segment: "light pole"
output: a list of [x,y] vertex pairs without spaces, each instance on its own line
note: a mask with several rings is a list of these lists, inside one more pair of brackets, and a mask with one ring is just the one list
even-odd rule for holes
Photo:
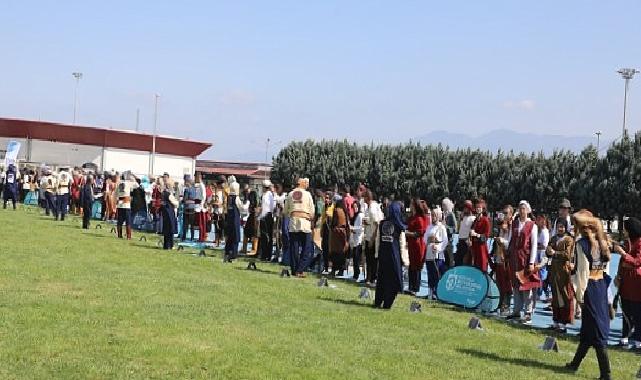
[[597,156],[599,151],[600,145],[600,135],[603,133],[600,131],[599,131],[595,132],[595,133],[597,137]]
[[74,126],[76,124],[77,116],[77,92],[80,79],[82,79],[83,75],[81,72],[73,72],[72,75],[75,78],[76,82],[74,90],[74,96],[73,117],[73,122]]
[[622,138],[626,133],[626,127],[627,105],[627,97],[629,85],[629,81],[635,76],[633,75],[640,72],[636,69],[630,68],[623,68],[617,71],[622,76],[625,81],[624,94],[623,117],[623,125]]
[[156,142],[157,129],[158,113],[158,100],[160,96],[158,93],[154,94],[155,101],[154,108],[154,123],[152,141],[152,156],[150,166],[151,167],[150,172],[150,176],[153,177],[154,175],[155,164]]
[[137,108],[136,111],[136,116],[135,131],[138,132],[139,130],[139,122],[140,108]]
[[[268,165],[269,165],[269,151],[271,140],[270,138],[267,138],[265,146],[265,164]],[[283,143],[282,142],[282,141],[278,141],[273,144],[276,145]],[[267,173],[265,170],[265,179],[267,179]]]

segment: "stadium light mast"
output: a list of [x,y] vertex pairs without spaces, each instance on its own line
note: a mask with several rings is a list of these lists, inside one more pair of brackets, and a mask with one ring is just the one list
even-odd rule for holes
[[79,72],[73,72],[72,75],[75,79],[76,81],[74,91],[74,95],[73,116],[73,125],[77,124],[76,123],[77,117],[77,93],[80,79],[82,79],[83,75],[83,73]]
[[158,101],[161,96],[157,93],[153,95],[155,100],[154,105],[154,122],[152,140],[152,155],[150,165],[150,176],[153,177],[154,175],[155,164],[156,146],[157,125],[158,117]]
[[629,87],[629,83],[636,73],[639,73],[639,70],[632,68],[623,68],[617,71],[622,77],[625,81],[624,90],[624,94],[623,117],[623,123],[622,138],[626,133],[626,128],[627,106],[627,96]]
[[595,132],[596,137],[597,135],[597,154],[598,154],[600,147],[600,137],[602,133],[601,131],[596,131],[598,132]]

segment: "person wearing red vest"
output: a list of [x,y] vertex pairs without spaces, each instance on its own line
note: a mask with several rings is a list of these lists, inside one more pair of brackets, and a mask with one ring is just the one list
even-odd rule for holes
[[[514,307],[512,315],[507,317],[508,320],[518,320],[527,325],[531,324],[531,320],[534,303],[534,294],[533,289],[540,287],[540,279],[535,270],[535,264],[537,256],[537,243],[538,229],[534,221],[529,218],[531,211],[531,207],[527,201],[520,201],[518,209],[518,217],[512,224],[512,234],[508,252],[510,267],[512,276]],[[525,315],[520,315],[522,311]]]
[[72,212],[77,215],[82,215],[83,211],[83,208],[80,201],[81,193],[84,183],[84,178],[82,174],[76,168],[72,174],[71,194],[71,198]]
[[618,286],[624,318],[621,345],[628,346],[628,335],[631,339],[634,350],[641,350],[641,221],[634,217],[624,220],[624,230],[628,238],[623,247],[618,246],[614,249],[621,255],[618,272],[615,282]]
[[487,241],[490,235],[490,231],[491,227],[489,218],[487,217],[486,204],[483,199],[479,199],[474,202],[476,216],[470,232],[470,237],[472,242],[471,249],[472,265],[484,272],[487,272],[489,260],[489,255]]

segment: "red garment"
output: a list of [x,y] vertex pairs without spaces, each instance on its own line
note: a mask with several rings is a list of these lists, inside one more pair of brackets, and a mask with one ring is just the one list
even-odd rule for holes
[[[568,302],[567,306],[561,307],[556,307],[552,306],[553,316],[553,321],[557,323],[568,324],[573,324],[574,322],[575,311],[574,308],[574,302]],[[573,284],[569,283],[566,288],[569,295],[574,299],[574,289]]]
[[158,188],[159,187],[154,187],[152,193],[152,212],[155,214],[159,212],[162,205],[162,194]]
[[198,225],[199,233],[199,237],[198,241],[201,242],[205,242],[207,239],[207,221],[209,216],[207,211],[202,211],[204,212],[199,212],[195,214],[196,216],[196,224]]
[[[510,266],[512,271],[512,280],[514,285],[520,284],[519,291],[525,291],[540,287],[540,279],[537,273],[527,273],[530,257],[532,231],[535,224],[533,221],[527,221],[519,234],[519,228],[520,221],[518,220],[512,223],[512,238],[510,242],[508,253]],[[524,282],[519,281],[517,273],[522,271],[524,275]]]
[[501,294],[511,294],[513,289],[511,278],[511,274],[509,269],[509,265],[506,263],[495,264],[494,272],[497,286]]
[[625,250],[629,253],[621,258],[621,260],[623,265],[620,265],[619,273],[618,275],[621,282],[620,289],[621,298],[630,301],[637,302],[641,302],[641,237],[632,241],[628,250]]
[[425,215],[422,216],[414,215],[408,218],[407,231],[412,232],[416,232],[421,236],[417,237],[406,237],[408,251],[410,263],[409,268],[411,270],[421,270],[424,264],[426,251],[426,244],[423,236],[426,232],[428,227],[428,217]]
[[80,195],[81,189],[83,185],[83,178],[80,176],[75,176],[73,179],[71,187],[71,196],[73,200],[78,200],[80,199]]
[[490,234],[490,221],[488,217],[484,215],[479,216],[481,217],[477,217],[473,225],[473,230],[478,234],[482,236],[478,237],[474,237],[472,240],[471,252],[473,265],[482,271],[487,272],[489,260],[489,254],[487,244],[487,240]]
[[344,206],[347,212],[350,219],[350,220],[353,219],[354,215],[354,211],[352,207],[353,203],[354,203],[354,199],[351,195],[347,194],[342,200],[343,200]]

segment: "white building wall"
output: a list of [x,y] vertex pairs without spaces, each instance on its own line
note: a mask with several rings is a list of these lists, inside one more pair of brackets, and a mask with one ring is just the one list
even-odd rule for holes
[[[103,160],[103,147],[37,140],[31,140],[30,145],[31,156],[28,160],[29,142],[25,139],[12,139],[0,137],[0,158],[4,158],[7,144],[11,140],[21,142],[21,147],[18,157],[19,161],[27,161],[44,164],[55,167],[64,166],[79,166],[90,161],[97,165],[99,169],[109,171],[114,170],[120,172],[130,170],[137,175],[147,175],[150,169],[151,153],[147,152],[110,148],[104,148],[104,161]],[[159,176],[166,172],[175,179],[182,179],[185,174],[193,174],[195,170],[195,159],[188,157],[160,154],[156,154],[154,171],[154,175]]]

